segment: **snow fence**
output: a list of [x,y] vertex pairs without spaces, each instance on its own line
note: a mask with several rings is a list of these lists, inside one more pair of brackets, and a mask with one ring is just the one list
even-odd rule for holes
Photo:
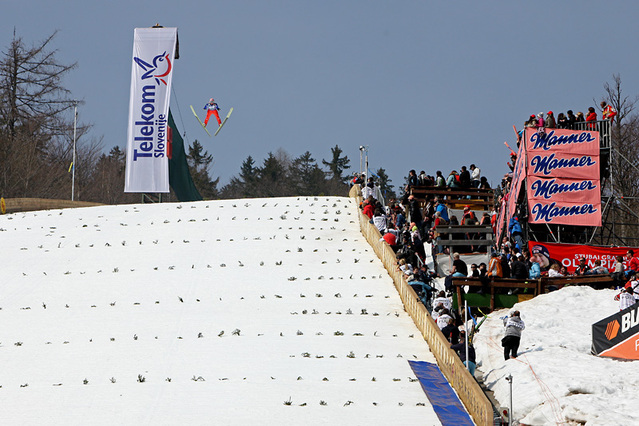
[[[407,282],[403,273],[397,269],[396,258],[395,254],[391,247],[382,239],[379,231],[360,210],[358,214],[361,232],[382,262],[385,268],[393,280],[405,308],[426,341],[437,361],[439,368],[456,392],[477,425],[488,426],[493,424],[493,410],[492,405],[474,378],[467,370],[455,352],[450,349],[450,343],[446,340],[429,313],[413,289]],[[358,207],[362,203],[361,193],[359,185],[354,185],[349,192],[349,197],[356,198]]]

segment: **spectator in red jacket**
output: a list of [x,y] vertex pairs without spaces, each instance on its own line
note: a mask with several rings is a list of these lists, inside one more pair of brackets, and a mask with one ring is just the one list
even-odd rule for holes
[[602,101],[600,105],[602,109],[602,116],[603,120],[609,120],[614,123],[614,118],[617,114],[617,110],[610,105],[609,105],[604,101]]
[[392,247],[396,245],[396,236],[391,232],[386,232],[383,236],[382,238]]
[[625,273],[626,277],[628,277],[632,274],[639,272],[639,258],[638,258],[634,256],[634,252],[631,248],[627,251],[626,260],[627,260]]
[[371,195],[365,202],[365,204],[363,208],[363,212],[370,220],[373,217],[375,209],[375,201],[374,199]]
[[588,113],[586,117],[586,122],[594,122],[588,125],[591,130],[595,130],[595,123],[593,123],[597,121],[597,115],[593,106],[588,108]]

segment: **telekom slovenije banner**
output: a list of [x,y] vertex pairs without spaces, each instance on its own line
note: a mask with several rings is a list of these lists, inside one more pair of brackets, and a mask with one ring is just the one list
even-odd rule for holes
[[575,269],[578,265],[581,257],[585,258],[588,266],[593,269],[595,260],[600,260],[602,266],[613,272],[616,256],[623,256],[625,264],[625,256],[628,250],[632,249],[635,253],[639,252],[639,248],[621,247],[606,247],[586,245],[538,242],[530,241],[528,244],[529,252],[533,252],[533,247],[539,245],[545,247],[550,257],[549,260],[553,263],[557,262],[566,267],[569,273],[574,273]]
[[136,28],[134,34],[129,112],[129,120],[127,140],[127,152],[125,192],[154,192],[165,193],[169,192],[169,180],[167,150],[168,115],[172,77],[172,65],[174,61],[177,37],[177,28]]
[[599,153],[599,133],[594,131],[577,131],[561,129],[546,129],[545,137],[541,137],[535,129],[527,128],[525,134],[527,162],[526,180],[529,212],[529,223],[561,224],[583,226],[601,226],[601,199]]

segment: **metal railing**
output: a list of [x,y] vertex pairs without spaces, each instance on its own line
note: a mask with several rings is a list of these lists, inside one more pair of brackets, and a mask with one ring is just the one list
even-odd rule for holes
[[610,149],[611,145],[611,129],[612,129],[610,120],[603,120],[601,121],[575,122],[573,128],[574,130],[589,131],[598,131],[600,134],[600,149]]

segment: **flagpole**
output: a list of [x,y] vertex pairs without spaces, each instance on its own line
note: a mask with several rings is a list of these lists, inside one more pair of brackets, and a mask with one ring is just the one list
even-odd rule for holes
[[72,171],[72,187],[71,200],[74,201],[75,176],[76,154],[76,145],[77,123],[77,100],[74,100],[74,119],[73,142],[73,146]]

